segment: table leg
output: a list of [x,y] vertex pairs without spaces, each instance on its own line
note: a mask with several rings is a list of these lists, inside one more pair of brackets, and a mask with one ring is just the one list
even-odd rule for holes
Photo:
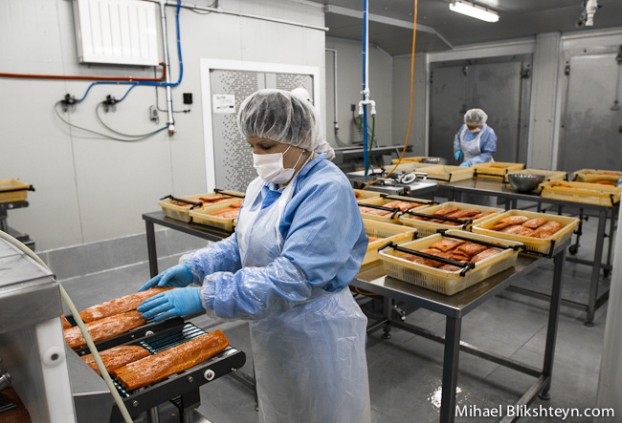
[[558,322],[559,312],[561,301],[562,272],[565,255],[565,248],[554,256],[554,267],[553,280],[547,328],[547,332],[543,367],[542,374],[546,380],[545,386],[540,394],[540,398],[548,400],[550,395],[548,393],[550,388],[555,350]]
[[150,273],[150,277],[154,277],[158,274],[158,270],[157,255],[155,234],[154,227],[154,223],[149,221],[145,221],[146,227],[147,248],[148,252],[149,267]]
[[609,237],[607,257],[607,261],[606,263],[609,269],[611,266],[611,259],[613,247],[613,243],[615,230],[615,221],[617,214],[615,208],[611,208],[611,217],[609,229]]
[[456,407],[456,394],[458,374],[461,328],[461,318],[457,318],[446,316],[446,327],[443,366],[441,407],[440,414],[440,422],[445,423],[449,423],[454,422]]
[[596,241],[590,285],[588,303],[586,326],[593,326],[593,322],[598,292],[598,288],[603,252],[604,237],[606,228],[607,212],[605,208],[600,208],[598,216],[598,222],[597,237]]

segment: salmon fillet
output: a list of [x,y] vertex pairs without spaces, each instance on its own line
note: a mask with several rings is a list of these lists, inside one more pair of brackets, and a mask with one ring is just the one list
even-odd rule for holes
[[111,316],[117,314],[134,310],[144,301],[162,292],[172,289],[172,287],[165,287],[163,288],[154,288],[128,295],[99,304],[82,310],[79,314],[82,319],[85,323]]
[[491,215],[497,212],[490,210],[488,211],[482,212],[472,217],[473,221],[474,220],[480,219],[486,216]]
[[511,234],[523,236],[532,236],[534,230],[521,225],[513,225],[505,228],[501,230],[501,232]]
[[535,229],[541,226],[547,222],[547,219],[541,218],[534,218],[526,221],[521,225],[531,229]]
[[467,219],[479,214],[480,214],[480,211],[475,209],[464,209],[459,211],[446,215],[446,217],[458,219]]
[[487,249],[488,247],[484,245],[470,242],[467,242],[457,247],[454,251],[454,254],[461,254],[466,256],[470,258],[483,251]]
[[369,214],[379,216],[385,216],[391,214],[392,212],[387,210],[377,209],[363,206],[359,206],[359,209],[362,214]]
[[546,223],[534,231],[531,236],[537,238],[544,239],[548,238],[552,236],[561,229],[562,229],[563,225],[556,221],[551,220]]
[[[135,311],[121,313],[87,323],[85,325],[93,340],[95,342],[111,338],[145,324],[148,321],[142,317],[142,313]],[[64,330],[64,338],[69,347],[74,349],[86,345],[86,342],[81,333],[77,325],[68,329]]]
[[474,263],[476,263],[490,257],[495,255],[503,251],[503,250],[497,248],[491,247],[479,253],[472,257],[470,261]]
[[449,214],[453,213],[460,210],[459,208],[455,207],[444,207],[446,208],[442,208],[433,213],[434,215],[439,216],[445,216]]
[[225,349],[230,344],[222,331],[217,330],[207,334],[203,335],[163,351],[128,364],[112,371],[113,375],[130,391],[156,382],[169,376],[190,368],[209,359]]
[[498,223],[489,229],[493,230],[498,231],[508,226],[516,225],[520,225],[525,222],[529,220],[529,218],[528,217],[516,215],[517,216],[511,216],[500,220]]
[[457,239],[454,239],[446,238],[434,243],[429,246],[430,248],[434,248],[444,252],[446,252],[464,243],[465,241]]
[[417,207],[424,205],[422,204],[423,203],[402,201],[397,200],[385,204],[382,206],[392,208],[398,208],[402,211],[408,210]]
[[[150,355],[150,352],[145,348],[138,346],[118,346],[99,352],[103,363],[108,372]],[[101,375],[101,374],[95,362],[93,354],[88,354],[81,357],[80,358],[97,373]]]

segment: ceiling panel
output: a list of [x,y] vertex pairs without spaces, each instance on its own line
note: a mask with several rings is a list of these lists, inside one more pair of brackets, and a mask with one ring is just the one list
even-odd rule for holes
[[[586,32],[605,29],[622,28],[622,0],[598,0],[601,7],[595,14],[593,27],[580,27],[576,25],[582,10],[582,0],[480,0],[475,2],[498,11],[501,19],[498,23],[487,23],[449,11],[449,0],[418,0],[417,22],[427,31],[417,31],[417,51],[424,52],[440,51],[469,44],[532,37],[539,33],[556,32],[565,33],[579,31]],[[369,34],[371,44],[377,45],[393,55],[410,53],[412,32],[404,26],[412,25],[414,0],[389,0],[377,1],[369,0],[370,23]],[[335,11],[329,7],[326,14],[326,25],[329,29],[327,36],[361,40],[362,22],[360,18],[349,16],[353,14],[361,14],[363,0],[313,0],[317,3],[349,9],[347,14],[341,10]],[[377,22],[378,18],[389,18],[395,22]]]

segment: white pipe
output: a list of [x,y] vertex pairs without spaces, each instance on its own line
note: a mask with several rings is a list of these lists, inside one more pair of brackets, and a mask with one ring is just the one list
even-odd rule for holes
[[166,70],[165,81],[167,117],[168,135],[174,135],[175,131],[173,113],[172,90],[170,84],[170,61],[168,43],[167,21],[165,8],[167,1],[160,1],[161,28],[163,41],[164,66]]
[[[192,5],[181,3],[180,8],[197,10],[241,17],[262,20],[277,23],[312,29],[327,32],[329,28],[321,26],[310,25],[303,23],[280,19],[238,12],[227,11],[220,8],[215,8]],[[177,6],[177,2],[171,2],[163,0],[143,0],[158,3],[162,2],[167,6]]]
[[[61,296],[63,300],[70,310],[92,354],[96,364],[112,395],[114,400],[118,407],[123,418],[126,423],[134,423],[121,397],[113,383],[108,372],[103,363],[100,355],[93,341],[80,316],[78,311],[73,302],[62,285],[58,284],[60,290]],[[13,245],[26,254],[42,267],[51,273],[53,273],[42,259],[39,257],[30,249],[18,240],[4,231],[0,231],[0,237]]]
[[334,95],[333,93],[334,101],[334,128],[336,131],[339,129],[338,112],[338,66],[337,61],[338,53],[336,49],[328,49],[327,47],[326,51],[332,52],[334,57],[333,60],[333,85]]

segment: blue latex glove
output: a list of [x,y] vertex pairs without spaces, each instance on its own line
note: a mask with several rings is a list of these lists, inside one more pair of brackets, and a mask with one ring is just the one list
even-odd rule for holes
[[184,287],[190,284],[195,279],[189,267],[185,264],[179,264],[168,269],[152,278],[139,288],[139,291],[143,291],[149,288],[171,286]]
[[463,162],[458,166],[463,167],[470,167],[470,162],[468,161],[464,161],[466,162]]
[[205,311],[201,301],[200,292],[200,287],[192,287],[188,288],[178,288],[167,291],[148,299],[141,303],[137,310],[142,313],[144,318],[148,319],[155,316],[154,321],[160,321],[171,317],[197,314]]
[[461,161],[463,157],[463,154],[461,150],[457,150],[454,154],[454,157],[456,161]]
[[618,186],[622,186],[622,177],[618,180],[617,185]]

